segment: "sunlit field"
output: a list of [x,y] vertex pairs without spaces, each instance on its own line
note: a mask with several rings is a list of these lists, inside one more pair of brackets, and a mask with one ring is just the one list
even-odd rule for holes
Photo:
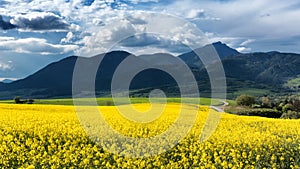
[[[150,101],[160,103],[160,102],[177,103],[181,103],[179,102],[186,103],[198,103],[202,105],[219,105],[223,103],[218,100],[217,100],[209,98],[154,98],[156,99]],[[73,99],[71,98],[64,98],[60,99],[35,99],[34,102],[36,104],[58,105],[73,105]],[[115,102],[118,105],[122,104],[126,104],[127,98],[117,98],[117,100],[113,100],[113,98],[109,97],[99,97],[101,98],[96,98],[96,101],[99,106],[113,106]],[[130,102],[134,104],[139,103],[149,103],[149,98],[143,97],[145,98],[130,98]],[[80,98],[80,102],[77,104],[84,105],[88,105],[92,98]],[[14,103],[14,100],[0,100],[0,103],[7,103],[9,104]]]
[[[227,114],[223,114],[217,129],[207,141],[202,142],[198,139],[209,111],[209,107],[190,105],[182,105],[182,111],[188,112],[196,109],[198,113],[196,121],[189,133],[181,142],[171,149],[166,152],[156,156],[145,158],[130,158],[110,153],[89,138],[81,126],[73,106],[51,105],[28,105],[0,104],[0,168],[114,168],[226,168],[300,168],[300,120],[293,120],[271,119],[256,117],[246,117]],[[151,122],[141,124],[124,119],[118,112],[115,106],[101,106],[99,109],[109,125],[117,131],[127,136],[137,138],[145,138],[154,136],[163,132],[176,120],[180,108],[180,104],[174,103],[169,103],[163,113],[158,119]],[[145,111],[152,107],[148,103],[134,104],[135,108],[141,111]],[[122,108],[127,109],[129,105],[123,105]]]

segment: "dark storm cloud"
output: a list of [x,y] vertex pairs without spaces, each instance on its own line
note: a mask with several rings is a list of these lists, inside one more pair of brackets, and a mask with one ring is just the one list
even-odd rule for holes
[[182,43],[174,41],[170,39],[165,38],[150,34],[141,34],[139,35],[132,36],[124,40],[120,43],[121,46],[126,47],[152,47],[160,49],[166,49],[171,52],[178,53],[183,53],[192,49]]
[[150,46],[159,45],[163,43],[164,39],[160,40],[161,39],[155,36],[145,34],[141,34],[139,35],[132,36],[122,41],[121,44],[122,46],[131,47],[139,47]]
[[10,4],[8,2],[4,0],[0,0],[0,7],[6,7],[4,6]]
[[19,27],[23,29],[38,30],[67,30],[69,27],[69,25],[65,22],[58,16],[52,13],[33,13],[29,15],[23,15],[17,16],[13,19],[13,23]]
[[9,22],[4,21],[2,16],[0,14],[0,28],[4,30],[7,30],[16,28],[17,27]]

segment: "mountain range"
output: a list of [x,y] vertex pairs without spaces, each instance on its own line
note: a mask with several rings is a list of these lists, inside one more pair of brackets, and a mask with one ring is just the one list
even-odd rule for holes
[[[179,73],[184,71],[187,65],[193,74],[199,87],[200,95],[209,97],[210,89],[210,83],[207,71],[207,65],[204,65],[198,56],[210,58],[212,47],[220,58],[224,68],[227,84],[227,92],[230,99],[243,92],[255,95],[263,95],[271,93],[286,92],[292,92],[292,89],[284,87],[287,82],[300,76],[300,55],[291,53],[269,52],[262,52],[242,54],[221,42],[217,42],[194,50],[190,52],[177,56],[165,53],[160,53],[136,56],[130,53],[123,51],[114,51],[102,54],[89,58],[75,56],[71,56],[50,64],[33,74],[25,78],[9,83],[4,83],[0,82],[0,99],[10,99],[17,95],[26,98],[46,98],[71,97],[72,93],[72,82],[74,69],[76,62],[80,60],[83,65],[83,70],[88,70],[100,60],[103,60],[98,67],[95,80],[95,91],[87,91],[94,92],[99,96],[110,96],[112,78],[115,72],[125,61],[130,60],[123,69],[120,69],[120,76],[125,81],[129,74],[139,73],[135,75],[130,83],[129,88],[133,96],[146,96],[153,88],[158,88],[164,91],[167,96],[178,96],[180,92],[176,80],[169,74],[162,70],[167,70]],[[85,74],[80,75],[82,86],[85,85]],[[144,67],[148,67],[150,69],[139,71]],[[121,82],[118,87],[124,87]],[[217,63],[209,63],[212,66]],[[187,76],[183,72],[182,77]]]

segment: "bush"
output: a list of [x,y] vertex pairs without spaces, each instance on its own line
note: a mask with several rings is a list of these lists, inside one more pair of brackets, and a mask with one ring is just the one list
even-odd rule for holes
[[27,104],[33,104],[34,103],[34,99],[28,99],[27,102]]
[[250,106],[254,104],[255,102],[255,98],[251,96],[247,95],[241,95],[237,97],[236,100],[237,104],[241,106]]
[[20,101],[21,99],[19,96],[16,96],[15,98],[14,96],[14,100],[17,105]]
[[293,105],[289,103],[285,105],[284,105],[282,109],[284,111],[282,112],[287,112],[294,109]]
[[105,105],[108,106],[112,106],[113,105],[112,101],[106,101]]
[[259,109],[245,109],[238,112],[237,111],[237,115],[242,115],[253,116],[257,116],[273,118],[279,118],[283,115],[282,114],[281,112],[274,109],[271,109],[261,108]]
[[17,96],[14,98],[15,103],[17,104],[21,104],[26,103],[26,100],[21,100],[21,97]]
[[292,111],[288,111],[287,113],[283,113],[281,117],[281,118],[288,119],[299,119],[300,117],[300,112]]
[[295,111],[300,112],[300,100],[299,99],[295,99],[293,102],[293,107]]
[[253,104],[252,107],[253,108],[261,108],[261,105],[257,104]]
[[17,96],[14,98],[15,103],[18,104],[25,104],[25,103],[29,104],[33,104],[34,103],[34,99],[21,100],[21,97]]
[[271,102],[269,98],[267,97],[262,97],[261,100],[262,103],[262,107],[267,108],[269,108],[271,106]]

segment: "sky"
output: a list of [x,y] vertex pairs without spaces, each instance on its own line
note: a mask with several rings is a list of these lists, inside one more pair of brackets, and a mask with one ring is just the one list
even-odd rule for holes
[[300,53],[300,0],[283,1],[277,0],[196,0],[18,0],[0,0],[0,80],[5,78],[16,79],[23,78],[35,72],[50,63],[72,55],[88,57],[113,50],[125,50],[136,55],[150,53],[166,52],[176,55],[187,52],[192,49],[214,42],[220,41],[243,53],[274,51]]

